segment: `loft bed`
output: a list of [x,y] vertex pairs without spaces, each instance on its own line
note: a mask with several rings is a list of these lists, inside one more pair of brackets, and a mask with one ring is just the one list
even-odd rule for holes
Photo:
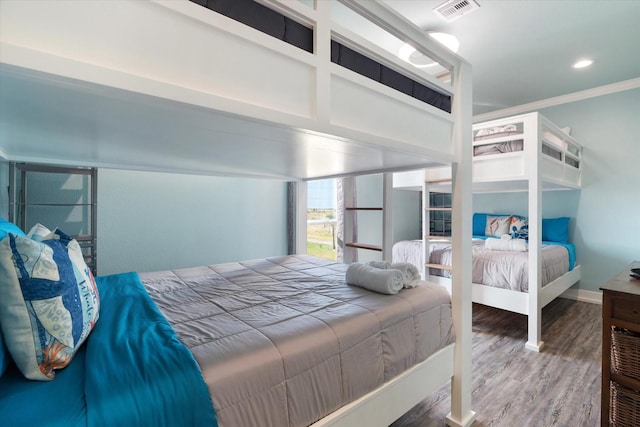
[[[380,1],[315,2],[315,7],[292,1],[174,1],[118,2],[3,2],[0,6],[0,73],[1,97],[0,160],[13,162],[264,178],[293,181],[297,200],[304,200],[306,179],[414,169],[454,163],[458,165],[456,220],[461,226],[454,239],[455,278],[450,299],[455,341],[427,353],[423,347],[413,356],[384,372],[381,383],[351,389],[348,381],[341,385],[347,400],[319,406],[312,401],[326,399],[315,387],[300,389],[301,405],[316,408],[298,419],[290,415],[289,424],[326,426],[387,425],[448,380],[452,383],[452,405],[447,424],[466,427],[474,421],[471,405],[471,312],[469,291],[461,285],[469,277],[470,247],[464,233],[470,235],[464,205],[470,202],[470,163],[466,154],[471,142],[471,66],[425,36],[423,32]],[[171,280],[164,278],[147,287],[136,273],[95,278],[95,287],[101,295],[100,316],[89,339],[76,351],[74,360],[50,382],[29,382],[14,373],[1,377],[0,408],[17,424],[48,423],[42,416],[70,414],[74,423],[127,425],[168,422],[177,417],[175,424],[215,425],[202,402],[217,397],[197,395],[203,386],[186,367],[218,353],[201,353],[200,338],[182,330],[172,317],[192,314],[179,307],[162,304],[163,291],[171,290]],[[361,17],[390,37],[411,44],[449,71],[449,83],[407,65],[390,53],[336,23],[335,17],[344,10]],[[306,222],[304,203],[297,203],[294,228],[296,247],[303,252]],[[138,308],[151,316],[133,330],[143,341],[110,333],[127,329],[126,318],[139,318]],[[138,395],[126,378],[159,378],[154,390]],[[151,363],[111,363],[111,346],[124,345],[128,356]],[[354,290],[372,301],[364,305],[376,317],[375,305],[392,301],[368,291]],[[283,364],[293,370],[311,364],[291,348],[291,359]],[[302,277],[298,268],[282,275],[302,287],[317,280]],[[322,269],[339,271],[327,274],[335,282],[345,267],[321,265],[307,270],[312,276]],[[432,313],[415,320],[414,331],[429,330]],[[292,257],[271,264],[313,264],[317,259]],[[260,280],[238,271],[238,286],[254,286]],[[150,339],[153,347],[176,350],[150,353],[148,348],[126,346]],[[14,349],[7,336],[12,330],[5,315],[0,322],[5,342]],[[74,271],[84,284],[92,281],[90,273],[80,266]],[[65,129],[64,140],[51,141],[51,129]],[[185,352],[176,336],[200,349]],[[110,389],[98,388],[104,377],[114,378]],[[244,378],[240,362],[229,377]],[[195,383],[175,383],[178,375],[190,377]],[[281,331],[282,348],[287,348],[289,332]],[[228,384],[235,396],[251,394]],[[50,409],[30,411],[33,401]],[[8,275],[14,265],[7,260],[3,268]],[[397,297],[398,306],[408,307],[404,297]],[[276,23],[261,27],[262,17]],[[224,350],[227,358],[244,357]],[[345,313],[334,313],[337,325]],[[250,18],[258,7],[261,19]],[[248,18],[241,15],[244,8],[251,11]],[[425,283],[420,289],[438,289]]]
[[[542,218],[542,191],[577,190],[581,187],[582,147],[566,132],[537,112],[473,124],[473,179],[472,188],[474,193],[528,192],[528,215],[494,214],[474,214],[472,223],[474,239],[473,246],[473,266],[472,297],[474,302],[527,315],[529,320],[526,348],[540,352],[544,344],[541,338],[541,309],[580,280],[580,265],[575,265],[575,251],[572,244],[568,242],[568,218]],[[441,241],[443,236],[429,236],[429,215],[449,209],[429,206],[429,192],[450,192],[449,168],[434,168],[425,170],[394,174],[394,188],[422,190],[425,210],[423,221],[423,241],[398,242],[394,248],[394,262],[408,261],[418,264],[426,279],[447,285],[450,273],[447,268],[449,244]],[[487,249],[485,232],[487,216],[525,220],[528,225],[526,231],[528,242],[526,252]],[[509,269],[503,273],[496,272],[495,267],[507,265]],[[554,251],[558,258],[550,257]]]

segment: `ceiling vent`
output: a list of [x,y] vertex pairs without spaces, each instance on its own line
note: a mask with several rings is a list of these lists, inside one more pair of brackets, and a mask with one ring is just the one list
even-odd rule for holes
[[474,0],[449,0],[434,8],[434,12],[440,17],[447,22],[451,22],[457,19],[463,15],[473,11],[479,9],[480,5]]

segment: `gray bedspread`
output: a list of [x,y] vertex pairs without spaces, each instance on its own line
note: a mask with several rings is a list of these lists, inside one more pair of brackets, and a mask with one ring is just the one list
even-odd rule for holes
[[365,394],[454,341],[449,294],[443,287],[423,282],[415,288],[402,290],[398,295],[384,295],[347,285],[344,280],[347,265],[303,255],[293,255],[273,258],[170,271],[140,274],[143,283],[154,300],[173,326],[182,342],[191,349],[204,374],[221,427],[268,426],[306,426]]
[[[479,284],[522,292],[528,292],[528,252],[497,251],[486,248],[484,239],[474,239],[472,243],[472,282]],[[559,245],[542,244],[541,277],[542,286],[546,285],[568,272],[570,263],[567,249]],[[393,262],[409,262],[419,267],[421,263],[421,254],[423,246],[422,240],[398,241],[393,247]],[[452,265],[452,258],[451,243],[442,241],[430,241],[430,263]],[[449,271],[430,267],[429,274],[437,276],[451,277]]]
[[[472,245],[472,282],[489,286],[521,292],[528,292],[529,287],[528,268],[528,262],[529,252],[500,251],[488,249],[483,239],[474,239]],[[558,245],[541,244],[541,285],[545,286],[569,271],[569,258],[567,249]],[[447,265],[452,265],[451,243],[435,243],[431,245],[430,262]],[[430,274],[440,275],[443,271],[436,269],[430,269]]]

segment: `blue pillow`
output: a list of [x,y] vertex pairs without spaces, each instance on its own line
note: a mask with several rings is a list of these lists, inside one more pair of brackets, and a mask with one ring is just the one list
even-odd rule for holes
[[474,213],[473,216],[472,231],[472,235],[477,236],[484,236],[486,227],[486,220],[487,214],[479,213]]
[[24,237],[25,233],[17,226],[1,217],[0,218],[0,240],[4,239],[7,235],[9,233],[20,236]]
[[545,241],[567,243],[569,243],[569,217],[561,217],[557,218],[542,219],[542,240]]

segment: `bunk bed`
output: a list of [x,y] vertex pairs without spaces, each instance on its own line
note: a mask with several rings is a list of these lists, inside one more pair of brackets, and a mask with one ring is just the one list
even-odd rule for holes
[[[526,114],[473,124],[473,193],[528,192],[528,215],[505,213],[475,213],[472,220],[473,234],[473,269],[472,296],[474,302],[526,315],[529,319],[527,348],[539,352],[543,346],[541,335],[541,312],[543,307],[580,280],[580,266],[575,264],[575,249],[568,239],[569,217],[542,218],[542,191],[577,190],[581,187],[582,148],[569,134],[538,113],[534,112]],[[429,236],[429,214],[449,209],[429,206],[429,192],[449,192],[449,168],[436,168],[431,170],[400,173],[395,176],[395,187],[423,191],[424,214],[423,219],[423,240],[398,242],[394,245],[393,262],[411,262],[418,265],[424,277],[449,286],[450,245],[443,236]],[[522,244],[515,250],[506,250],[506,243],[497,249],[487,249],[487,238],[501,238],[503,233],[507,238],[527,239],[526,250]],[[486,234],[488,217],[493,220],[505,220],[508,227],[496,234]],[[506,266],[505,271],[496,271],[501,266]]]
[[[0,380],[0,413],[16,425],[57,422],[67,425],[158,425],[163,423],[215,425],[210,400],[222,405],[220,425],[234,424],[233,405],[249,395],[247,407],[267,407],[266,400],[281,405],[250,416],[264,424],[281,425],[281,411],[288,414],[287,425],[387,425],[436,389],[451,379],[452,405],[447,424],[467,427],[475,419],[471,406],[471,292],[461,284],[470,277],[468,210],[463,208],[470,203],[471,81],[469,64],[432,41],[419,29],[380,1],[317,2],[313,8],[299,2],[268,0],[256,2],[221,1],[153,1],[145,2],[3,2],[0,6],[0,84],[3,90],[0,156],[3,161],[291,180],[298,201],[305,195],[305,180],[457,164],[456,221],[453,292],[431,310],[424,299],[409,296],[438,292],[438,286],[426,284],[391,297],[343,285],[344,265],[327,264],[301,254],[155,275],[131,273],[96,278],[93,287],[100,294],[99,319],[93,317],[84,327],[94,329],[84,343],[73,349],[73,360],[50,381],[27,381],[10,365]],[[251,288],[257,300],[261,293],[285,293],[292,284],[330,314],[325,324],[310,316],[303,316],[314,337],[322,336],[336,352],[338,338],[367,342],[367,334],[394,337],[398,320],[420,336],[410,356],[386,366],[376,380],[362,385],[351,381],[359,366],[356,359],[341,384],[324,392],[300,384],[329,376],[304,377],[305,370],[323,372],[322,351],[304,355],[297,350],[311,343],[295,331],[300,325],[267,334],[290,358],[277,359],[268,340],[258,341],[259,352],[243,371],[245,356],[226,347],[218,353],[204,351],[215,333],[234,335],[223,326],[237,327],[239,322],[209,322],[188,331],[180,317],[195,314],[184,307],[198,303],[209,314],[219,314],[219,299],[196,302],[189,293],[204,282],[221,286],[223,298],[238,287]],[[361,16],[393,38],[408,42],[450,70],[450,83],[406,65],[395,56],[336,23],[333,14],[342,9]],[[284,380],[297,411],[283,402],[283,395],[254,395],[256,384],[242,388],[246,374],[262,373],[266,390],[281,389]],[[304,203],[295,206],[294,247],[303,252],[306,222]],[[56,238],[9,235],[4,252],[17,251],[16,241],[42,248],[44,240],[66,240],[56,231]],[[350,310],[378,319],[381,331],[351,329]],[[51,123],[71,130],[64,144],[52,144],[46,136]],[[226,395],[202,394],[202,376],[218,378]],[[72,270],[79,289],[94,280],[80,261]],[[12,351],[16,349],[5,309],[0,319],[4,341]],[[319,303],[321,299],[363,302],[335,312]],[[434,345],[426,336],[432,321],[442,326],[443,345]],[[11,253],[1,264],[18,290]],[[259,310],[244,317],[245,325],[272,315]],[[259,9],[260,19],[242,17],[244,7]],[[153,387],[143,393],[130,383],[134,378]],[[407,344],[386,343],[385,357]],[[275,366],[275,371],[262,370],[256,359]],[[224,358],[221,366],[211,368],[206,360]],[[456,341],[447,326],[448,306]],[[282,369],[302,377],[280,377]],[[330,396],[338,388],[343,393],[339,401]],[[273,309],[284,316],[292,306]],[[370,377],[368,368],[358,378]],[[136,336],[123,335],[130,328]],[[286,285],[276,286],[276,277]]]

